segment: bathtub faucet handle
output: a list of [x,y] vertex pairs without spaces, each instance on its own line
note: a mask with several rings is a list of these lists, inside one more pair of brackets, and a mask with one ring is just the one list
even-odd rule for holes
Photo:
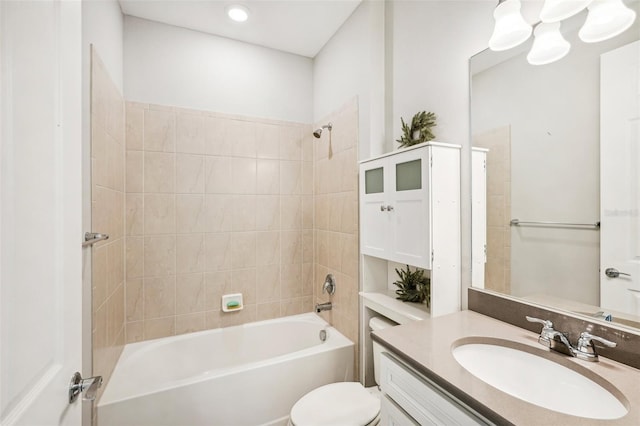
[[323,293],[327,292],[331,295],[335,294],[336,284],[334,276],[331,274],[327,274],[325,278],[325,280],[323,284],[322,291]]

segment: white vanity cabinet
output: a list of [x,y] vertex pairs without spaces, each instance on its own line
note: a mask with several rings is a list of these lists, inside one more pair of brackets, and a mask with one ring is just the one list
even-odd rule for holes
[[386,351],[381,357],[381,381],[380,385],[383,396],[381,408],[381,419],[386,420],[385,424],[394,425],[483,425],[490,424],[490,422],[427,378],[418,373]]
[[458,245],[460,220],[460,146],[440,143],[426,143],[360,162],[361,253],[431,270],[434,257],[440,254],[445,256],[449,241]]
[[380,425],[393,426],[421,426],[413,419],[399,406],[389,397],[386,395],[381,396]]

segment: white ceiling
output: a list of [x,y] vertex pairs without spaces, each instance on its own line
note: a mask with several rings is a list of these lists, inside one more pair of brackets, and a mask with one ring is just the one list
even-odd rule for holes
[[[313,58],[357,7],[362,0],[173,0],[119,0],[122,10],[124,14],[225,37]],[[249,19],[243,23],[232,22],[226,15],[225,8],[231,4],[242,4],[250,9]]]

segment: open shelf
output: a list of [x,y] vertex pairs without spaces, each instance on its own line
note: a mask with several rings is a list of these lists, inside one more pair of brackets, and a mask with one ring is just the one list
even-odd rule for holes
[[385,292],[361,292],[359,293],[362,298],[364,307],[368,308],[400,324],[430,318],[430,313],[428,308],[423,304],[407,302],[403,302],[396,299],[395,290],[389,290]]

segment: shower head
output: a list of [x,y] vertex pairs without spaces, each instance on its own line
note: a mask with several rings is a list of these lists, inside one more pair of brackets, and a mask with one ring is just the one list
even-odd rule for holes
[[320,128],[314,131],[313,134],[315,138],[320,138],[322,133],[323,129],[328,129],[330,133],[332,130],[332,124],[330,121],[328,124],[324,125]]

